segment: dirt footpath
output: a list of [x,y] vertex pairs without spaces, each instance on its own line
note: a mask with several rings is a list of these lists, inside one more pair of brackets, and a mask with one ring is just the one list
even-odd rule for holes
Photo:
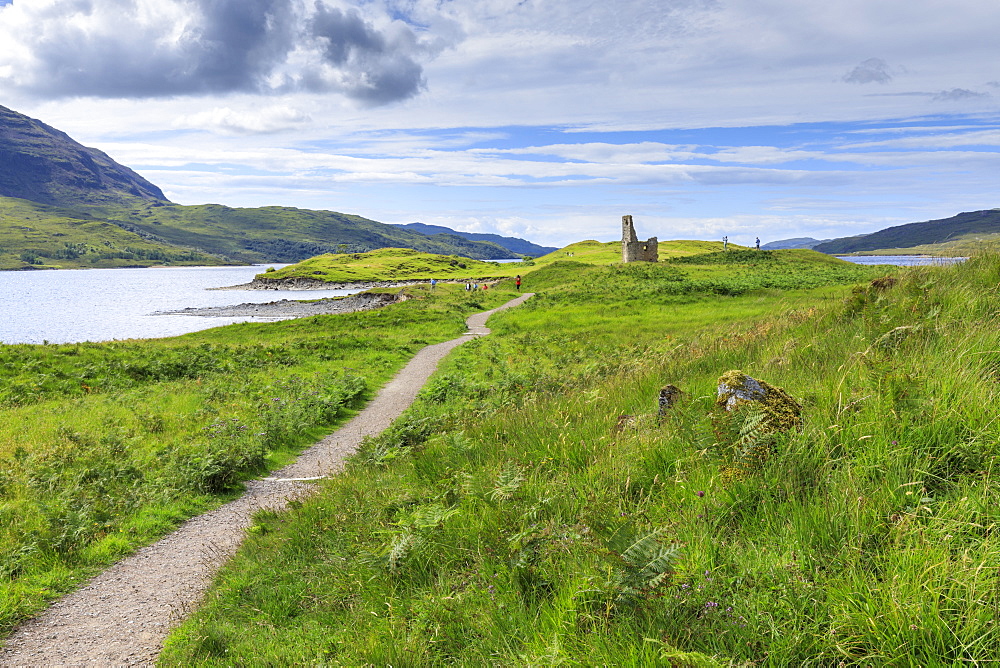
[[353,420],[306,451],[292,464],[272,473],[269,477],[247,483],[246,495],[216,510],[191,519],[167,537],[122,560],[14,631],[0,652],[1,666],[141,666],[154,664],[169,630],[196,608],[217,569],[236,552],[254,513],[261,509],[283,509],[291,499],[311,493],[312,486],[305,480],[334,474],[365,436],[379,434],[410,405],[441,359],[459,344],[490,332],[485,323],[491,313],[522,304],[532,293],[527,293],[497,308],[468,317],[469,332],[456,339],[423,348]]

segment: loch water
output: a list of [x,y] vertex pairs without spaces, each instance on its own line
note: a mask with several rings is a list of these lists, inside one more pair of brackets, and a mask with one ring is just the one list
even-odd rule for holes
[[884,265],[907,266],[918,266],[927,265],[940,266],[954,264],[969,259],[965,257],[939,257],[904,255],[894,255],[892,256],[836,256],[840,259],[863,265]]
[[185,315],[162,315],[164,311],[248,303],[264,303],[285,299],[314,299],[350,294],[358,290],[272,291],[211,289],[249,283],[266,266],[241,266],[237,267],[183,267],[23,271],[0,271],[0,343],[61,343],[168,337],[238,322],[276,319],[255,317],[212,317]]

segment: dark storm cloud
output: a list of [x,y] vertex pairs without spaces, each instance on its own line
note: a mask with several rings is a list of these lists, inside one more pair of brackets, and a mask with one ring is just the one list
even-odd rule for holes
[[262,93],[307,90],[339,93],[367,104],[383,104],[415,95],[423,85],[422,68],[415,59],[420,50],[413,32],[406,25],[396,25],[390,36],[366,22],[356,10],[330,9],[320,2],[304,10],[293,0],[100,0],[54,0],[41,7],[24,6],[31,15],[31,33],[17,37],[30,59],[17,68],[16,74],[0,82],[46,97],[158,97],[235,92]]
[[386,36],[364,21],[356,10],[342,11],[336,8],[328,8],[317,1],[316,10],[311,27],[312,36],[318,40],[326,63],[334,68],[361,75],[350,77],[336,85],[348,96],[372,104],[380,104],[415,95],[423,85],[422,68],[407,51],[412,52],[417,47],[411,35],[405,33],[390,44]]
[[270,72],[275,63],[281,62],[287,55],[294,43],[290,0],[202,0],[204,26],[199,44],[189,55],[193,65],[191,79],[209,90],[252,90],[258,87],[260,80]]
[[879,58],[870,58],[857,65],[852,71],[843,76],[844,82],[861,84],[874,83],[885,84],[890,82],[893,78],[889,71],[889,65],[883,60]]

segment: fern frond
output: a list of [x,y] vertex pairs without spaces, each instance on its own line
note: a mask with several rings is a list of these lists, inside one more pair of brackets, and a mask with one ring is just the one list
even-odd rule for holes
[[498,502],[507,500],[513,496],[521,486],[524,480],[523,472],[519,466],[514,462],[510,462],[498,476],[494,488],[489,494],[491,500]]
[[412,553],[423,542],[423,538],[418,534],[408,531],[399,535],[395,538],[386,555],[385,563],[388,570],[392,573],[398,572],[402,567],[408,555]]
[[608,542],[609,546],[617,544],[621,545],[624,538],[628,539],[623,549],[615,550],[623,565],[617,569],[610,584],[619,598],[640,598],[646,596],[666,582],[672,572],[672,566],[681,547],[675,544],[665,544],[662,538],[663,530],[661,529],[639,535],[626,528],[622,528]]

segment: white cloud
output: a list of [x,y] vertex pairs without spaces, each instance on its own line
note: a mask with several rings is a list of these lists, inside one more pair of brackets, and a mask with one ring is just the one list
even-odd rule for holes
[[288,105],[275,105],[260,109],[236,110],[229,107],[219,107],[180,117],[174,121],[173,127],[184,129],[203,129],[230,135],[268,134],[292,130],[311,122],[311,115]]

